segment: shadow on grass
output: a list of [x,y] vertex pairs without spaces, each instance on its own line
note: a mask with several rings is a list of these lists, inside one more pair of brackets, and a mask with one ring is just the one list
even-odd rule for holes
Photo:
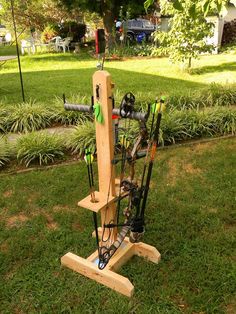
[[[47,71],[27,72],[23,73],[26,100],[35,99],[50,104],[50,102],[54,96],[60,96],[64,93],[69,94],[78,94],[90,96],[92,92],[92,76],[96,69],[91,68],[83,69],[70,70],[57,70]],[[155,99],[158,95],[163,94],[167,95],[179,93],[183,94],[187,92],[191,89],[201,88],[206,85],[179,79],[169,78],[157,75],[145,74],[129,71],[110,68],[105,68],[112,75],[112,79],[115,84],[115,88],[119,90],[122,94],[131,91],[135,94],[141,95],[141,102],[148,98]],[[19,74],[17,73],[7,73],[1,74],[0,93],[0,101],[11,103],[21,102],[21,96]]]
[[16,55],[17,51],[16,53],[16,46],[8,46],[10,45],[2,46],[0,44],[0,56],[12,55]]
[[211,66],[207,66],[201,67],[194,69],[191,70],[191,74],[195,75],[199,75],[204,74],[217,72],[230,71],[236,71],[236,63],[234,62],[227,62],[229,63],[224,63],[219,65]]
[[42,62],[50,61],[55,62],[70,62],[75,61],[75,62],[79,61],[83,61],[94,60],[88,53],[84,51],[80,51],[80,53],[78,54],[68,53],[62,54],[64,53],[50,53],[48,54],[44,53],[32,56],[32,58],[30,58],[30,61],[37,62],[41,61]]

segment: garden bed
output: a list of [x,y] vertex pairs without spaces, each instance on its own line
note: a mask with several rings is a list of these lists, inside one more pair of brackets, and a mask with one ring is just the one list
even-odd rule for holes
[[[39,163],[40,165],[57,162],[57,160],[70,158],[74,155],[82,156],[84,152],[85,148],[90,148],[95,154],[96,150],[95,129],[92,116],[86,115],[76,112],[67,112],[61,107],[54,106],[52,111],[50,108],[32,103],[19,105],[14,111],[4,109],[0,110],[0,115],[2,118],[0,127],[3,131],[7,130],[23,132],[21,135],[14,138],[8,136],[0,138],[0,144],[1,148],[0,157],[0,167],[2,168],[13,159],[17,159],[20,164],[24,164],[27,168],[32,163]],[[159,142],[162,146],[189,140],[203,138],[218,136],[223,136],[228,134],[235,135],[236,131],[236,106],[218,105],[205,107],[193,103],[189,104],[185,103],[180,109],[178,105],[169,105],[163,115],[160,133]],[[50,132],[40,130],[56,123],[55,124],[74,125],[69,132],[63,132],[63,129],[59,128],[61,134],[57,134]],[[133,142],[139,133],[139,124],[132,122],[129,127],[130,141]]]

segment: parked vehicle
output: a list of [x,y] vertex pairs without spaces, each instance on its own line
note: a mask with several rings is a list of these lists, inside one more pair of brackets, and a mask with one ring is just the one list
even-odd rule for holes
[[135,41],[139,41],[140,38],[145,39],[147,42],[150,38],[150,36],[155,30],[155,25],[148,20],[144,19],[131,19],[133,20],[128,20],[123,22],[119,30],[117,31],[119,31],[121,35],[126,36],[127,39],[132,42]]

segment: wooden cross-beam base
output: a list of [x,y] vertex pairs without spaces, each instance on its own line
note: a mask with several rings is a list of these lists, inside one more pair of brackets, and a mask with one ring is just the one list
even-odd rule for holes
[[[86,259],[80,257],[70,252],[64,255],[61,259],[61,264],[73,270],[110,288],[126,296],[131,297],[135,288],[129,280],[129,279],[116,273],[122,265],[124,265],[133,255],[141,256],[157,264],[160,260],[161,255],[156,248],[147,244],[141,242],[137,243],[131,243],[128,238],[125,238],[124,242],[111,259],[105,269],[101,270],[98,267],[98,252],[96,251],[92,254]],[[101,228],[98,232],[101,233]]]

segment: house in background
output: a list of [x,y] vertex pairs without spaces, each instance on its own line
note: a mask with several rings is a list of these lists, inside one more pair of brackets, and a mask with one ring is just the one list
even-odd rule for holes
[[227,13],[224,17],[224,21],[226,22],[230,22],[235,19],[236,19],[236,8],[233,4],[229,4],[227,8]]

